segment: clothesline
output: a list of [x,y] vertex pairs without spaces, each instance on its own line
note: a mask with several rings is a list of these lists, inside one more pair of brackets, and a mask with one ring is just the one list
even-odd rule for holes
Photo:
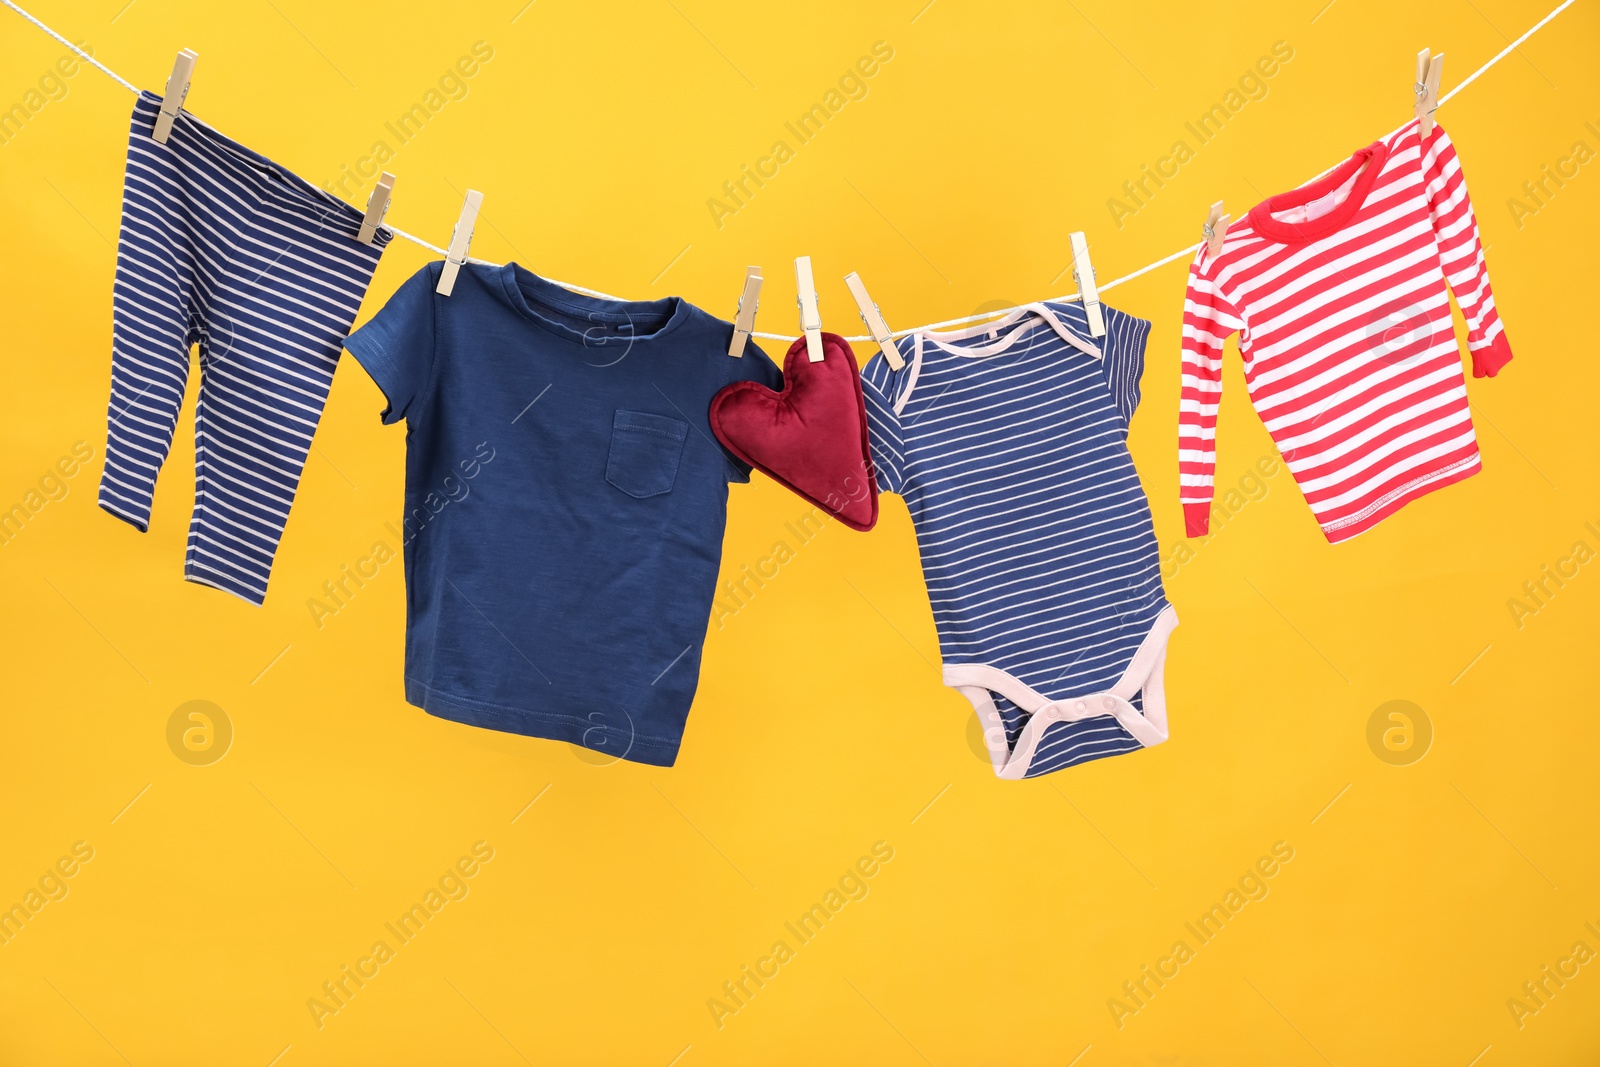
[[[1440,98],[1438,104],[1442,106],[1510,54],[1577,0],[1564,0],[1526,31]],[[58,32],[25,10],[12,0],[0,0],[5,5],[125,88],[137,94],[140,90]],[[1196,245],[1190,245],[1143,267],[1098,286],[1100,293],[1109,290],[1172,263],[1193,256]],[[926,330],[948,328],[982,321],[1019,309],[1009,308],[960,317],[894,331],[893,337],[902,337]],[[441,257],[447,255],[446,250],[386,222],[385,226],[397,237],[411,242]],[[625,302],[623,298],[576,284],[548,279],[564,288],[597,298]],[[788,341],[795,335],[763,332],[755,332],[751,336],[767,340]],[[868,335],[851,335],[846,340],[855,343],[872,342]],[[1051,299],[1058,302],[1075,300],[1079,295],[1075,292]],[[470,262],[496,267],[492,262],[469,257]]]

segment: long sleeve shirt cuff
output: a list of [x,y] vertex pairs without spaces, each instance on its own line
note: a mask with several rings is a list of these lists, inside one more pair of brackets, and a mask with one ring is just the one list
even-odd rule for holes
[[1471,352],[1473,374],[1475,378],[1494,377],[1503,366],[1513,358],[1506,335],[1502,331],[1489,346]]

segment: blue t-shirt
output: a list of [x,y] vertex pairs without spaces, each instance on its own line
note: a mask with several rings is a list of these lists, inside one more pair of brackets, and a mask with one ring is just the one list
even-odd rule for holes
[[448,298],[434,293],[442,264],[433,262],[408,280],[377,315],[345,343],[388,398],[382,421],[408,423],[404,564],[408,591],[405,698],[431,714],[475,726],[566,741],[640,763],[673,764],[696,686],[720,561],[729,481],[749,481],[749,468],[718,445],[708,423],[709,401],[722,386],[744,378],[778,387],[781,372],[753,343],[739,359],[725,355],[732,326],[675,297],[639,304],[593,299],[566,290],[517,266],[466,265]]

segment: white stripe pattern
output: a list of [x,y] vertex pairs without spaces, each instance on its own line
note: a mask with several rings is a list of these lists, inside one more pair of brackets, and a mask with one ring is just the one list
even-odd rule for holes
[[[880,354],[862,372],[875,470],[881,490],[903,496],[912,516],[948,683],[970,697],[986,727],[996,771],[1006,777],[1031,777],[1145,745],[1109,713],[1047,724],[1024,756],[1016,748],[1030,720],[1044,705],[1109,693],[1124,675],[1167,607],[1149,506],[1126,444],[1128,425],[1138,400],[1149,323],[1105,307],[1107,336],[1091,339],[1080,304],[1033,305],[1003,320],[948,334],[920,333],[899,342],[907,366],[895,373]],[[1050,319],[1101,351],[1099,359],[1066,342]],[[959,680],[976,668],[1003,688],[978,688]],[[1136,684],[1126,700],[1135,716],[1141,707]]]
[[260,603],[341,350],[390,233],[381,227],[371,247],[356,241],[362,213],[181,112],[165,145],[150,136],[161,98],[145,91],[136,103],[132,117],[113,299],[113,350],[106,461],[99,492],[100,506],[142,530],[148,528],[156,477],[168,453],[188,378],[190,346],[198,346],[201,380],[196,411],[196,496],[185,563],[185,578]]
[[1189,537],[1206,535],[1214,489],[1215,439],[1224,340],[1237,332],[1251,399],[1331,543],[1365,532],[1413,499],[1477,472],[1480,462],[1447,291],[1453,292],[1466,320],[1474,376],[1493,376],[1511,357],[1490,286],[1473,211],[1454,147],[1436,124],[1425,142],[1415,121],[1301,189],[1267,200],[1230,227],[1217,257],[1202,246],[1191,267],[1183,324],[1179,459],[1181,494]]

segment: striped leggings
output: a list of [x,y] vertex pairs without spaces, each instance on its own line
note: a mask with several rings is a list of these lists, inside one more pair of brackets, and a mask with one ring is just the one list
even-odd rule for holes
[[145,91],[135,105],[131,124],[113,301],[113,345],[108,437],[99,506],[143,531],[148,528],[156,476],[167,455],[188,381],[191,346],[197,347],[200,378],[196,411],[196,489],[184,570],[186,580],[217,587],[259,605],[342,348],[390,233],[381,227],[371,247],[355,240],[363,214],[183,112],[164,146],[150,136],[161,98]]

